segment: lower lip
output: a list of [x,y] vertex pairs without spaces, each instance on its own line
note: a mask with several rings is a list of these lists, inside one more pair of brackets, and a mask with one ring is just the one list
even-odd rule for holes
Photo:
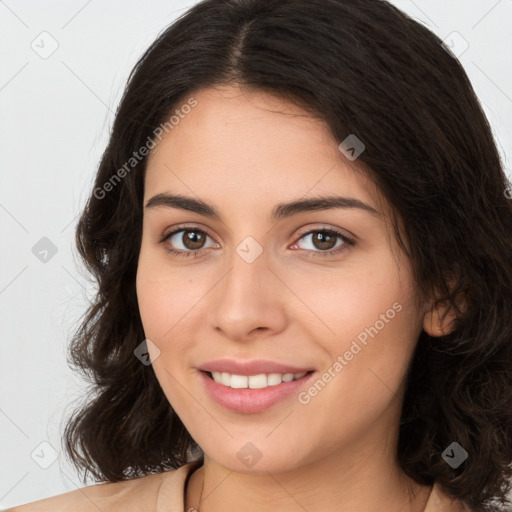
[[311,371],[299,379],[260,389],[252,389],[248,388],[240,389],[235,389],[216,382],[204,371],[198,371],[209,395],[221,406],[232,411],[244,413],[257,413],[265,410],[280,401],[299,391],[315,372]]

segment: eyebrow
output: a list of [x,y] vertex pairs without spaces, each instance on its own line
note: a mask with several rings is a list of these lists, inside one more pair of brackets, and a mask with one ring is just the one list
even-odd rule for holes
[[[361,200],[354,198],[338,196],[330,196],[326,197],[307,199],[301,199],[286,203],[279,203],[273,209],[270,218],[273,222],[299,213],[332,209],[349,209],[354,208],[363,210],[368,212],[375,216],[380,217],[381,214],[371,206]],[[163,193],[159,193],[148,200],[144,208],[166,207],[180,209],[197,213],[220,221],[221,216],[217,209],[203,201],[186,196]]]

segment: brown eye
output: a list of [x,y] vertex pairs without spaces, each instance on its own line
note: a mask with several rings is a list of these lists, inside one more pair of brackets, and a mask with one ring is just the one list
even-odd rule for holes
[[356,245],[354,241],[337,231],[332,229],[319,229],[315,230],[312,230],[302,235],[298,241],[293,245],[305,251],[311,256],[327,256],[342,252],[351,246]]
[[201,249],[205,242],[206,238],[206,234],[202,232],[191,230],[187,230],[183,232],[181,239],[183,244],[187,249],[194,250]]
[[331,235],[324,232],[317,232],[313,234],[312,239],[313,245],[317,248],[323,250],[327,250],[331,249],[336,245],[337,239],[337,235]]
[[[348,240],[343,236],[341,234],[334,231],[326,230],[315,230],[307,233],[300,238],[300,240],[305,240],[310,239],[309,247],[300,247],[304,249],[307,249],[312,247],[321,251],[328,251],[346,243]],[[338,239],[342,239],[342,243],[337,245]]]
[[196,228],[183,228],[183,227],[164,236],[160,241],[166,248],[168,252],[182,256],[187,256],[194,255],[204,249],[210,247],[218,247],[218,245],[211,241],[210,245],[205,245],[208,239],[211,239],[207,233],[200,229]]

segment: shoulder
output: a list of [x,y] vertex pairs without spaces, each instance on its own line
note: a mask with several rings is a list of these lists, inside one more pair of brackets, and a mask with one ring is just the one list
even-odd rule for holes
[[442,487],[440,483],[436,481],[433,486],[433,488],[426,506],[423,512],[470,512],[470,508],[463,502],[454,498]]
[[104,512],[126,512],[146,509],[156,503],[159,491],[165,475],[161,473],[113,483],[101,483],[81,488],[55,496],[11,508],[4,512],[96,512],[100,510]]

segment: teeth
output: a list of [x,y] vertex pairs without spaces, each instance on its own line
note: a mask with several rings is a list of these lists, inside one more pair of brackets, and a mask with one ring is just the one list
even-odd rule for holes
[[247,376],[231,374],[224,372],[211,372],[213,378],[215,382],[219,383],[232,388],[239,389],[247,388],[254,389],[259,389],[277,385],[283,382],[289,382],[303,377],[308,372],[304,372],[295,374],[290,373],[284,374],[275,373],[267,374],[262,374]]
[[268,386],[272,386],[280,384],[282,382],[282,378],[281,374],[276,373],[272,373],[267,376],[267,382]]
[[[268,386],[267,380],[267,376],[264,374],[257,374],[259,375],[249,376],[248,379],[248,387],[252,389],[257,389],[264,388]],[[237,376],[233,375],[232,379]]]
[[233,388],[247,388],[248,386],[248,378],[247,376],[235,375],[231,375],[231,379],[230,386]]

